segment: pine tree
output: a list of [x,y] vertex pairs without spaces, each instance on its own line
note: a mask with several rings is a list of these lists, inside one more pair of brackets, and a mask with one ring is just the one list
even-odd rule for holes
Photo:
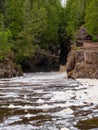
[[6,29],[5,30],[4,21],[4,17],[1,13],[0,18],[0,60],[4,59],[7,55],[7,54],[11,52],[11,45],[12,47],[11,40],[11,35],[12,37],[10,30]]
[[77,31],[81,25],[85,24],[85,19],[84,21],[85,13],[86,5],[88,1],[89,0],[68,0],[66,4],[66,15],[67,25],[67,29],[68,35],[69,35],[74,38]]
[[23,4],[24,0],[15,0],[17,1],[13,0],[7,0],[6,3],[6,14],[7,26],[11,31],[13,35],[14,39],[16,39],[18,35],[18,33],[22,30],[23,26]]
[[47,12],[45,8],[43,7],[39,7],[38,3],[36,2],[33,3],[32,12],[32,21],[33,19],[32,25],[32,29],[34,37],[34,38],[35,43],[41,43],[42,41],[42,37],[44,37],[45,32],[46,34],[47,26]]
[[89,5],[87,7],[85,20],[87,29],[87,31],[93,38],[97,40],[98,38],[98,0],[90,0]]
[[21,32],[19,32],[17,39],[15,42],[16,43],[14,47],[14,51],[17,53],[15,53],[17,61],[20,62],[21,62],[26,58],[32,56],[35,50],[36,46],[33,45],[34,39],[34,37],[32,31],[32,20],[31,9],[31,5],[30,0],[24,0],[23,11],[23,28]]

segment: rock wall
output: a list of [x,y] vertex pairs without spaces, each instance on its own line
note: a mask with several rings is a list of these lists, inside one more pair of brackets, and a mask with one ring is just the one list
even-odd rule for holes
[[75,51],[73,50],[69,53],[67,62],[66,66],[66,70],[69,78],[94,78],[98,79],[98,49],[87,49],[81,48],[83,49],[75,50]]
[[1,61],[0,62],[0,78],[11,78],[12,77],[19,76],[23,75],[22,71],[21,66],[15,63],[11,55],[7,57],[3,60]]

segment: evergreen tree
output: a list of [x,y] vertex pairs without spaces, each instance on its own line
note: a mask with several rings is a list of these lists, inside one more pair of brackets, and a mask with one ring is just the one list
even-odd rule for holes
[[1,13],[0,20],[0,60],[3,60],[7,55],[7,54],[11,52],[11,45],[12,47],[11,40],[11,35],[12,37],[10,30],[5,29],[4,24],[4,18],[2,14]]
[[21,32],[19,32],[17,39],[15,42],[16,44],[14,45],[14,49],[13,47],[16,56],[17,62],[21,62],[26,58],[32,56],[32,54],[33,54],[35,50],[35,46],[33,45],[34,39],[34,37],[32,31],[32,20],[31,9],[31,5],[30,0],[24,0],[23,11],[23,28]]
[[11,30],[12,33],[14,38],[16,39],[18,35],[18,33],[22,30],[23,26],[23,6],[24,0],[15,0],[17,1],[13,0],[7,0],[6,3],[6,18],[7,22],[5,23],[7,23],[7,27]]
[[57,8],[53,5],[48,5],[48,26],[47,30],[48,28],[47,33],[47,40],[48,38],[49,42],[53,42],[53,44],[55,40],[55,44],[58,40],[58,36],[59,24],[59,19],[57,11]]
[[87,7],[85,20],[87,29],[87,31],[94,39],[98,39],[98,0],[90,0],[89,5]]
[[67,29],[68,35],[69,35],[74,38],[75,38],[75,35],[80,26],[84,24],[85,23],[84,16],[85,18],[85,13],[86,5],[88,1],[89,0],[68,0],[66,4],[66,15],[67,25]]
[[43,7],[39,7],[38,3],[36,1],[33,3],[32,12],[32,22],[33,20],[32,25],[32,29],[34,37],[34,42],[37,43],[41,43],[42,41],[42,37],[44,37],[47,27],[47,12],[45,8]]

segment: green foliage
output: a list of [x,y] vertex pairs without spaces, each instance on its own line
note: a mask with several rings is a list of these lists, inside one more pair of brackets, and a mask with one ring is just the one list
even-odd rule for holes
[[75,37],[78,30],[82,25],[85,25],[87,29],[87,33],[92,36],[92,40],[94,41],[98,41],[98,23],[97,25],[98,21],[98,0],[67,0],[66,7],[65,6],[65,11],[66,17],[65,15],[66,21],[66,27],[67,37],[70,36],[72,40],[73,39],[75,42]]
[[36,48],[37,47],[33,45],[34,37],[32,33],[32,24],[31,9],[31,4],[29,0],[25,0],[24,2],[23,9],[23,27],[22,31],[18,33],[17,39],[18,40],[14,41],[15,46],[14,44],[13,49],[15,53],[15,57],[17,62],[22,62],[25,58],[29,57],[34,54]]
[[98,37],[94,36],[92,38],[93,43],[94,42],[98,42]]
[[67,0],[66,7],[66,16],[67,14],[66,18],[67,22],[67,27],[66,28],[68,36],[72,36],[70,37],[75,38],[76,33],[80,26],[84,24],[85,23],[84,19],[85,15],[85,11],[88,0]]
[[2,15],[1,14],[0,21],[0,60],[3,60],[11,50],[11,38],[12,36],[10,30],[5,29],[4,26],[4,20],[2,19],[4,19]]
[[62,7],[60,3],[62,1],[58,0],[52,0],[54,1],[46,0],[48,1],[40,0],[16,0],[18,1],[12,0],[9,0],[5,1],[6,9],[5,11],[6,13],[5,17],[6,21],[6,27],[10,30],[12,34],[13,44],[13,49],[15,56],[17,62],[21,62],[26,58],[35,55],[35,52],[38,47],[41,48],[47,48],[47,46],[51,43],[55,45],[59,43],[59,27],[61,23],[60,20],[60,12],[62,9]]
[[45,7],[39,7],[38,3],[36,2],[33,3],[32,12],[32,28],[33,26],[32,31],[34,38],[34,42],[37,43],[41,43],[42,41],[42,37],[45,35],[47,27],[47,12]]
[[92,39],[97,39],[98,41],[98,0],[90,0],[89,5],[87,7],[85,20],[88,33],[94,38]]
[[56,43],[58,39],[59,22],[59,19],[57,11],[58,13],[58,11],[56,7],[51,5],[48,5],[48,26],[46,34],[47,32],[47,38],[49,41],[50,42],[54,41],[53,42],[55,41]]
[[23,23],[23,1],[25,0],[15,0],[17,1],[13,0],[7,0],[6,3],[6,23],[8,27],[12,33],[14,38],[17,38],[18,33],[23,29],[23,25],[22,27]]
[[10,50],[12,49],[15,55],[16,61],[18,62],[22,62],[25,58],[30,57],[35,55],[37,48],[46,49],[50,46],[59,46],[59,43],[63,43],[67,40],[66,39],[70,38],[75,41],[75,36],[77,31],[82,25],[86,25],[88,33],[92,36],[94,41],[98,41],[98,23],[97,25],[98,17],[98,0],[67,0],[66,6],[62,7],[61,2],[61,0],[10,0],[1,0],[0,3],[0,13],[2,13],[4,17],[5,18],[1,17],[0,36],[0,57],[5,57]]

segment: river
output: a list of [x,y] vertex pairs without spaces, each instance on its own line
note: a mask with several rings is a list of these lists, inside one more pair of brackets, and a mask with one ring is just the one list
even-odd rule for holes
[[0,79],[0,130],[98,130],[98,123],[89,124],[87,124],[81,122],[90,119],[90,120],[94,119],[98,122],[98,80],[92,79],[94,80],[88,79],[79,79],[75,80],[67,78],[66,73],[53,72],[45,73],[42,72],[38,73],[31,73],[25,74],[21,77],[10,78],[6,79]]

